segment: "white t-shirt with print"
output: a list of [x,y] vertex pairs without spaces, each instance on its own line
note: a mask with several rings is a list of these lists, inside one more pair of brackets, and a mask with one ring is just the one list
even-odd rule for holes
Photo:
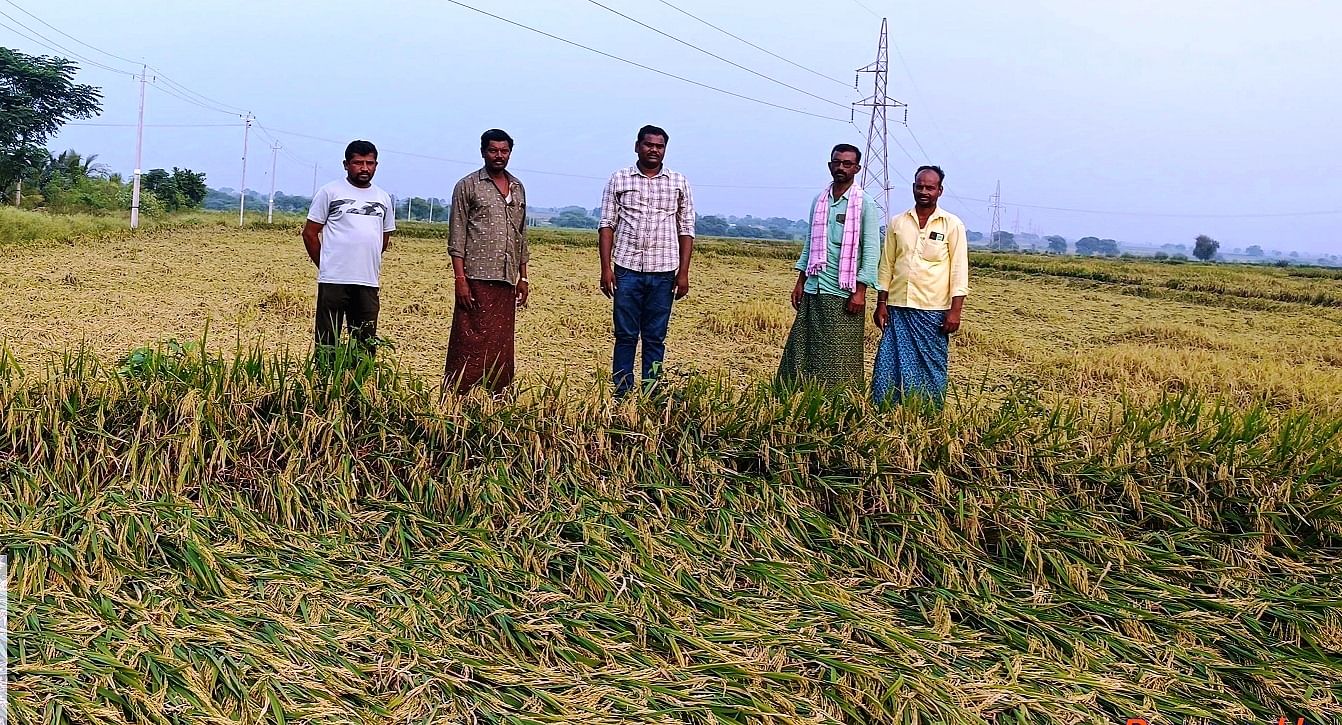
[[379,287],[384,232],[395,231],[395,220],[390,196],[374,184],[365,189],[354,186],[344,178],[329,183],[319,189],[313,199],[307,219],[325,226],[322,231],[318,283],[354,284]]

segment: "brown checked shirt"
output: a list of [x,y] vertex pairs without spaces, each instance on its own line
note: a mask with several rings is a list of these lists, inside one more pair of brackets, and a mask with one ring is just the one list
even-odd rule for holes
[[508,173],[509,193],[506,199],[483,168],[467,175],[456,184],[452,196],[449,222],[448,249],[450,256],[463,258],[465,275],[472,280],[501,281],[516,285],[519,279],[521,265],[529,261],[529,251],[526,238],[526,211],[524,186],[516,177]]

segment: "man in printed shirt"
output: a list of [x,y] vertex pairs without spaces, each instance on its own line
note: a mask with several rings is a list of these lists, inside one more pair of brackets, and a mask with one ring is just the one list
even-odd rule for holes
[[662,166],[669,136],[662,128],[649,125],[640,129],[635,146],[637,164],[613,173],[604,189],[598,234],[601,269],[601,291],[612,299],[615,339],[612,368],[616,394],[622,396],[634,387],[633,365],[636,348],[642,339],[642,380],[645,385],[655,382],[661,371],[673,299],[683,299],[689,292],[689,270],[694,238],[695,215],[690,187],[684,176]]
[[329,358],[330,348],[338,343],[343,327],[348,327],[351,338],[369,347],[375,338],[380,305],[379,292],[382,255],[387,250],[391,233],[396,228],[390,195],[371,182],[378,164],[376,147],[368,141],[356,140],[347,145],[343,164],[347,177],[326,184],[314,195],[302,236],[309,258],[318,267],[315,336],[319,359]]
[[444,377],[444,392],[451,388],[463,393],[482,381],[496,394],[512,383],[515,374],[514,353],[516,308],[525,305],[529,294],[525,191],[521,182],[507,171],[514,140],[503,130],[491,129],[480,136],[484,167],[463,177],[454,188],[450,210],[448,251],[453,265],[455,281],[455,303]]
[[793,382],[806,378],[828,386],[863,385],[863,350],[867,289],[876,286],[876,273],[881,249],[879,208],[854,181],[860,170],[861,151],[849,144],[838,144],[833,148],[827,165],[833,182],[822,190],[808,209],[811,232],[795,266],[799,273],[790,299],[797,312],[776,376],[779,381]]
[[940,406],[946,394],[949,336],[960,328],[963,302],[969,291],[965,225],[955,216],[938,208],[937,203],[943,191],[944,172],[937,166],[922,166],[917,170],[912,188],[916,206],[890,221],[878,271],[878,300],[873,320],[884,332],[877,353],[873,375],[873,398],[879,404],[898,402],[910,395],[918,395]]

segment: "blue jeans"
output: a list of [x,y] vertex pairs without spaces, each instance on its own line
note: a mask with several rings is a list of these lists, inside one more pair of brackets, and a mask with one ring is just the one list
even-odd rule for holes
[[634,356],[641,336],[642,342],[642,378],[645,383],[653,382],[659,376],[665,353],[665,343],[674,295],[675,272],[637,272],[617,265],[615,269],[616,285],[613,314],[615,339],[612,368],[616,395],[624,395],[631,390],[635,382],[633,375]]

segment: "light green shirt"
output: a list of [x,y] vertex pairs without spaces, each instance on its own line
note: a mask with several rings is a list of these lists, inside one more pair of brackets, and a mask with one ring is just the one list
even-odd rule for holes
[[[829,197],[826,268],[818,274],[807,277],[804,290],[808,294],[822,293],[848,298],[852,293],[841,289],[839,282],[839,270],[844,224],[839,219],[839,215],[847,212],[849,191],[836,200]],[[856,281],[872,289],[877,287],[877,271],[881,254],[879,208],[870,197],[864,195],[862,203],[862,217],[859,231]],[[810,239],[805,242],[795,269],[804,273],[810,258]],[[809,221],[813,216],[815,199],[805,218]]]

